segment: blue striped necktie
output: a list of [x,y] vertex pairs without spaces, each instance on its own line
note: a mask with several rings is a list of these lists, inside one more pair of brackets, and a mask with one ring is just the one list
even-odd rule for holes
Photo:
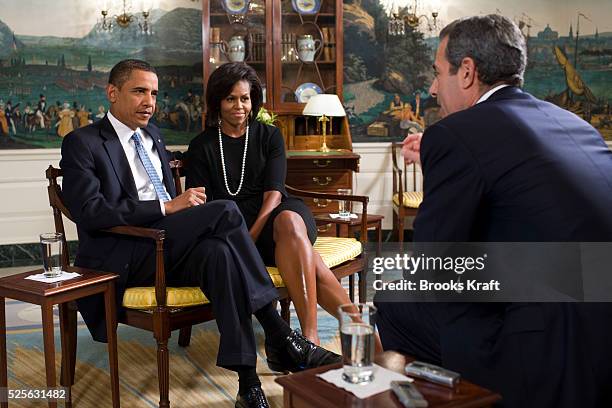
[[157,194],[158,198],[165,202],[170,200],[170,197],[166,191],[163,184],[148,155],[143,146],[142,141],[139,134],[136,131],[131,138],[134,142],[139,158],[151,181]]

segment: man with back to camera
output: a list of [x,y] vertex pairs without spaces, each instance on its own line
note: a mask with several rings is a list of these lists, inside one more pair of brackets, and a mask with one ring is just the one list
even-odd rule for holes
[[[581,118],[552,104],[537,99],[521,90],[527,54],[523,35],[512,21],[498,14],[457,19],[442,30],[434,65],[435,77],[429,91],[439,102],[443,119],[428,128],[423,135],[409,135],[402,150],[406,162],[421,162],[424,179],[424,198],[414,223],[414,240],[420,242],[583,242],[612,240],[612,153],[597,131]],[[388,303],[375,301],[379,309],[378,323],[383,348],[400,351],[459,372],[466,378],[500,393],[505,407],[595,407],[612,406],[612,394],[606,386],[612,378],[612,306],[604,303],[437,303]]]
[[[203,187],[192,188],[177,197],[164,143],[159,128],[148,122],[155,111],[158,81],[154,68],[142,60],[125,60],[112,67],[106,92],[110,105],[109,112],[102,120],[71,132],[62,143],[63,195],[77,225],[79,242],[75,266],[119,272],[117,300],[121,300],[126,287],[153,285],[155,272],[155,261],[150,244],[141,240],[105,233],[99,230],[119,225],[135,225],[166,230],[164,250],[166,271],[169,283],[200,287],[212,304],[220,334],[220,341],[217,364],[238,373],[240,379],[236,407],[269,407],[256,372],[256,347],[250,314],[255,314],[265,330],[267,359],[294,371],[339,361],[339,356],[311,343],[288,326],[275,309],[277,292],[256,249],[237,206],[232,202],[223,200],[207,203]],[[103,308],[100,297],[91,297],[79,302],[79,308],[94,338],[99,341],[106,341]]]

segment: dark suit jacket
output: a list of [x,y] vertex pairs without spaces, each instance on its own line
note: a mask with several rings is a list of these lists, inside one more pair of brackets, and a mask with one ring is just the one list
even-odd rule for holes
[[[119,237],[111,234],[100,232],[101,229],[122,225],[146,226],[164,217],[158,200],[139,201],[134,180],[124,150],[108,118],[104,116],[102,120],[74,131],[67,135],[62,144],[62,156],[60,165],[64,173],[62,185],[64,199],[76,222],[79,240],[79,245],[74,265],[94,269],[103,270],[120,274],[117,284],[117,301],[120,307],[125,288],[131,271],[131,255],[137,240]],[[91,297],[79,303],[79,309],[94,338],[101,341],[105,341],[104,308],[100,297]],[[151,136],[161,160],[164,184],[171,197],[175,197],[176,193],[164,143],[158,128],[150,123],[144,130]]]
[[[414,223],[416,241],[426,242],[583,241],[612,241],[612,153],[594,128],[575,115],[552,104],[539,100],[515,87],[508,87],[497,91],[486,101],[446,117],[427,129],[422,138],[421,159],[424,178],[424,199]],[[598,406],[603,382],[611,379],[610,358],[612,339],[610,306],[594,304],[490,304],[449,304],[445,312],[441,338],[442,361],[446,365],[469,375],[474,381],[493,387],[502,393],[507,406]]]

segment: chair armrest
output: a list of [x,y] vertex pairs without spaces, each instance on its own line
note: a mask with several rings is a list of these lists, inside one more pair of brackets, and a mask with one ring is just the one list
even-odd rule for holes
[[395,176],[396,173],[398,178],[401,182],[402,178],[402,174],[403,172],[402,170],[399,166],[397,160],[397,153],[396,149],[401,148],[402,144],[400,143],[394,142],[396,143],[392,143],[391,147],[392,151],[391,155],[392,157],[392,169]]
[[393,160],[393,166],[392,164],[393,170],[393,171],[398,173],[400,178],[401,178],[402,172],[403,172],[402,170],[397,164],[396,160]]
[[393,195],[397,194],[401,197],[403,194],[403,187],[404,183],[403,176],[403,171],[399,166],[397,162],[397,148],[401,149],[403,144],[400,142],[393,142],[391,145],[392,167],[392,173],[393,177],[392,186],[392,191]]
[[156,268],[155,275],[155,293],[157,305],[158,308],[166,308],[166,278],[164,268],[164,254],[163,245],[165,237],[165,230],[164,230],[133,226],[115,226],[101,231],[105,232],[133,237],[145,238],[152,239],[155,243]]
[[111,233],[136,237],[148,238],[157,241],[163,241],[165,237],[165,230],[162,230],[149,228],[133,226],[115,226],[101,231]]

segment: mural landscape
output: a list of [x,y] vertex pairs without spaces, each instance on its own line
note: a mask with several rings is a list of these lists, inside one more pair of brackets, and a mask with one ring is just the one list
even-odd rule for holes
[[103,30],[100,22],[95,23],[85,35],[78,37],[66,37],[16,34],[20,27],[12,27],[5,23],[0,12],[0,149],[60,147],[63,137],[73,129],[87,124],[104,116],[107,106],[104,91],[110,68],[123,58],[140,58],[151,62],[158,71],[160,92],[155,120],[164,130],[167,143],[171,145],[187,144],[200,129],[202,82],[201,5],[196,4],[194,8],[177,7],[168,11],[157,9],[152,10],[149,19],[151,30],[150,34],[143,34],[137,23],[125,29]]
[[[388,35],[389,7],[403,3],[380,0],[354,0],[344,2],[345,53],[345,105],[350,117],[353,142],[402,140],[408,132],[418,132],[437,119],[437,105],[427,92],[433,76],[431,66],[438,43],[437,32],[445,23],[439,20],[437,30],[429,32],[423,23],[417,31],[408,27],[405,35],[395,36]],[[506,14],[519,24],[527,40],[529,61],[525,79],[525,89],[539,98],[546,99],[579,115],[598,129],[604,138],[612,141],[612,25],[602,27],[608,31],[600,31],[592,15],[609,22],[612,15],[612,6],[607,2],[590,0],[589,4],[582,4],[583,10],[590,8],[590,12],[576,11],[577,2],[566,2],[556,9],[551,2],[539,1],[527,3],[524,11],[517,16]],[[465,0],[461,12],[448,7],[448,13],[440,13],[440,17],[447,17],[447,23],[462,15],[483,14],[495,12],[505,14],[503,10],[496,9],[481,11],[477,5],[483,3],[473,0]],[[544,3],[548,3],[550,20],[563,21],[558,14],[566,15],[567,27],[552,27],[546,23],[547,14],[536,22],[529,16],[530,8],[542,8]],[[405,0],[399,10],[400,14],[405,13],[413,2]]]
[[[390,9],[395,6],[400,14],[407,12],[415,2],[411,0],[346,0],[344,4],[344,82],[344,99],[354,142],[379,142],[403,139],[407,133],[421,131],[438,118],[438,106],[427,92],[432,79],[431,65],[438,42],[437,34],[442,26],[460,16],[496,12],[509,16],[519,24],[527,40],[529,57],[525,89],[538,97],[555,103],[577,114],[596,127],[607,140],[612,140],[612,7],[608,0],[559,0],[516,0],[512,5],[476,0],[464,0],[459,8],[454,0],[437,1],[440,13],[436,26],[430,30],[425,21],[416,29],[407,27],[405,35],[393,36],[388,34]],[[199,130],[202,112],[202,59],[201,2],[189,0],[153,0],[165,8],[152,8],[149,18],[151,34],[142,34],[137,23],[111,32],[103,30],[95,3],[58,0],[57,8],[38,0],[24,4],[11,3],[0,12],[0,149],[60,147],[63,136],[73,129],[103,116],[107,109],[104,91],[109,69],[119,60],[130,57],[146,59],[158,69],[160,93],[155,118],[170,145],[186,145]],[[44,7],[45,18],[36,18]],[[69,21],[80,21],[80,25],[70,26]],[[432,10],[422,6],[424,14]]]

